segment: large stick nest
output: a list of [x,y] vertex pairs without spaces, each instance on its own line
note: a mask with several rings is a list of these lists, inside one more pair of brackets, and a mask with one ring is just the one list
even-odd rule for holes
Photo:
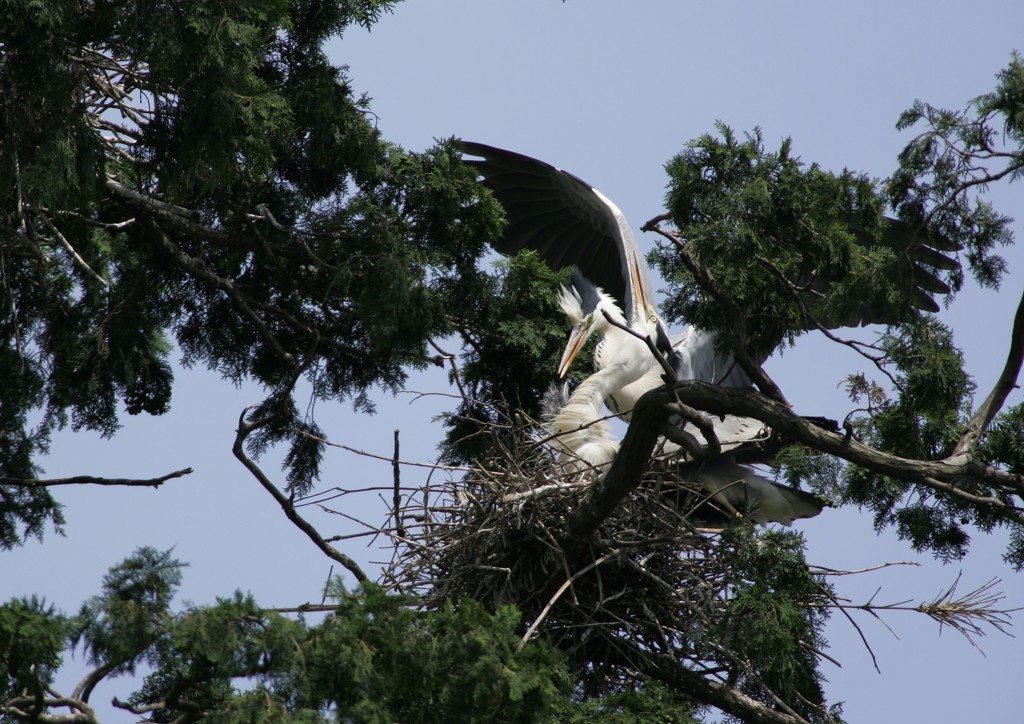
[[614,677],[638,668],[637,657],[667,655],[677,662],[688,660],[704,668],[726,667],[735,662],[716,642],[730,598],[732,545],[724,538],[699,528],[710,517],[723,517],[673,463],[652,461],[639,483],[587,541],[571,538],[566,519],[601,472],[563,473],[552,447],[532,423],[515,416],[516,421],[490,431],[495,453],[462,479],[430,483],[409,499],[401,512],[406,536],[384,578],[386,582],[402,590],[419,594],[430,607],[471,597],[494,609],[509,603],[519,607],[529,628],[523,640],[539,635],[578,662],[613,662]]

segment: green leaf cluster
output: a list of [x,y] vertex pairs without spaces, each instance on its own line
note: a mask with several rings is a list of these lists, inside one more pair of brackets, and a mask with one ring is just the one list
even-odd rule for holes
[[[445,141],[422,153],[409,153],[381,139],[365,99],[353,92],[345,69],[328,62],[322,44],[354,24],[368,26],[394,3],[369,0],[327,4],[293,1],[162,3],[7,2],[0,37],[5,59],[0,70],[0,313],[0,476],[29,480],[40,472],[32,461],[46,449],[52,431],[68,426],[114,434],[123,414],[163,414],[172,403],[172,352],[187,366],[202,364],[236,383],[253,380],[268,391],[256,413],[280,418],[252,443],[254,453],[280,441],[288,444],[289,484],[300,493],[316,479],[321,449],[304,434],[318,429],[293,396],[303,377],[316,400],[350,400],[361,410],[372,411],[371,389],[400,389],[408,369],[427,364],[426,340],[453,332],[452,317],[468,318],[472,302],[450,294],[460,279],[476,275],[477,261],[501,221],[498,206],[481,195],[454,142]],[[39,535],[47,520],[60,525],[59,513],[45,493],[5,495],[4,546],[25,534]]]
[[745,525],[734,525],[723,533],[722,547],[730,563],[728,574],[732,594],[722,618],[716,623],[718,640],[733,656],[750,663],[750,671],[732,662],[740,688],[752,696],[766,701],[763,686],[768,687],[810,721],[830,721],[822,710],[824,702],[823,679],[817,667],[817,652],[828,646],[821,633],[828,616],[828,610],[823,604],[833,592],[820,578],[811,574],[803,555],[804,539],[799,533],[775,530],[757,532]]
[[[470,599],[434,612],[417,609],[413,600],[368,585],[353,593],[341,593],[337,608],[316,625],[260,609],[250,596],[239,594],[174,614],[170,606],[181,577],[182,564],[165,552],[143,548],[111,570],[104,580],[102,593],[89,600],[75,618],[68,620],[40,602],[15,599],[0,609],[0,705],[20,695],[22,710],[42,716],[60,707],[44,689],[61,663],[65,644],[81,646],[96,672],[82,694],[84,702],[105,677],[133,671],[143,661],[153,669],[138,690],[119,706],[152,712],[154,721],[171,721],[183,714],[224,722],[294,722],[355,721],[360,722],[535,721],[569,706],[572,680],[560,655],[537,642],[521,648],[520,615],[510,606],[491,614]],[[26,703],[29,694],[39,700]]]
[[52,682],[55,673],[63,663],[63,655],[69,631],[69,620],[42,600],[33,597],[29,598],[15,598],[0,607],[0,703],[16,696],[27,696],[37,700],[44,696],[46,686]]
[[968,267],[979,285],[997,288],[1007,268],[1005,259],[992,251],[998,246],[1012,243],[1011,217],[999,213],[979,195],[992,183],[1004,179],[1018,181],[1024,172],[1024,63],[1015,51],[1008,66],[998,74],[996,90],[973,99],[963,110],[947,110],[918,100],[900,116],[897,127],[905,131],[922,123],[926,128],[909,142],[899,156],[899,167],[887,184],[886,192],[890,202],[904,218],[924,220],[934,229],[963,248]]
[[[895,389],[891,393],[861,375],[850,377],[847,387],[852,399],[863,405],[864,413],[850,420],[860,441],[908,459],[940,460],[952,455],[969,417],[976,384],[964,370],[962,355],[954,344],[951,330],[934,318],[924,317],[914,323],[892,328],[879,341],[894,376]],[[1022,553],[1018,540],[1021,525],[1011,513],[1014,503],[1005,491],[967,479],[957,483],[957,488],[968,495],[1002,501],[1007,507],[972,505],[970,500],[850,465],[843,472],[844,499],[873,511],[876,529],[891,526],[917,550],[930,550],[943,560],[961,559],[970,547],[969,524],[987,532],[1000,525],[1011,529],[1011,540],[1007,555],[1019,567]],[[1015,406],[999,416],[980,442],[979,458],[994,466],[1012,470],[1019,464],[1019,443],[1010,439],[1019,429],[1019,411]]]
[[718,137],[708,134],[697,139],[668,163],[669,185],[667,203],[680,238],[744,314],[745,329],[738,329],[721,304],[701,286],[674,246],[662,242],[651,256],[669,283],[669,298],[664,307],[666,318],[720,331],[724,346],[747,345],[762,358],[816,324],[830,327],[911,316],[918,297],[896,284],[902,266],[886,236],[882,195],[874,182],[863,175],[845,171],[837,175],[813,164],[807,167],[792,153],[792,143],[787,138],[775,152],[766,151],[759,129],[740,139],[726,125],[718,124]]
[[[460,311],[456,324],[466,345],[460,364],[459,379],[466,396],[453,415],[446,420],[448,428],[443,446],[445,460],[457,464],[482,459],[490,452],[490,442],[479,434],[484,426],[503,427],[510,409],[520,411],[536,420],[540,415],[540,402],[544,393],[553,382],[566,338],[565,316],[557,304],[555,292],[568,278],[568,268],[554,273],[532,251],[523,251],[513,257],[496,261],[494,274],[467,275],[453,281],[449,289],[450,298],[464,301],[451,307]],[[589,369],[589,354],[581,354],[577,369]]]

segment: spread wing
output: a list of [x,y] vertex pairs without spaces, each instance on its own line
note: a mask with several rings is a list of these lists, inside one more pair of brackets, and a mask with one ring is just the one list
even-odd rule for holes
[[642,295],[636,284],[642,285],[647,299],[652,298],[648,274],[635,238],[625,217],[615,204],[597,190],[574,175],[528,156],[474,142],[462,142],[466,153],[477,158],[464,161],[475,168],[485,184],[505,209],[508,222],[504,237],[495,241],[494,246],[500,253],[511,255],[525,248],[534,250],[553,269],[576,265],[587,278],[621,303],[629,322]]

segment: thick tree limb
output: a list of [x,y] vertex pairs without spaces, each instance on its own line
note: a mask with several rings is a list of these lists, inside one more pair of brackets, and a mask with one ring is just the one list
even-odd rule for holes
[[[644,650],[643,655],[634,656],[638,664],[627,664],[642,669],[645,674],[688,694],[698,701],[709,704],[745,722],[756,724],[806,724],[806,720],[798,715],[777,710],[746,695],[726,683],[720,683],[687,668],[670,656]],[[616,642],[620,649],[629,645],[624,642]]]
[[[678,382],[676,390],[681,399],[698,408],[713,414],[735,414],[759,419],[786,438],[886,475],[930,487],[932,480],[954,485],[969,480],[986,483],[1016,495],[1024,495],[1024,476],[1002,471],[961,455],[952,456],[944,460],[928,460],[910,459],[884,452],[863,444],[853,438],[826,430],[793,413],[788,407],[759,392],[724,388],[700,382]],[[653,390],[651,403],[667,402],[669,398],[667,391]]]
[[[626,495],[639,484],[644,467],[652,454],[659,436],[659,429],[668,418],[668,410],[665,404],[670,401],[670,390],[665,386],[642,395],[634,408],[630,424],[611,467],[594,485],[578,507],[569,515],[568,528],[571,536],[578,539],[587,539]],[[659,392],[657,398],[652,398],[652,392]]]
[[972,454],[982,433],[988,426],[1002,407],[1010,393],[1016,385],[1024,359],[1024,295],[1023,293],[1015,314],[1010,340],[1008,355],[1003,369],[992,390],[969,422],[956,447],[954,456]]
[[1024,496],[1024,477],[987,466],[968,456],[956,455],[944,460],[908,459],[867,446],[850,436],[829,431],[795,414],[783,403],[759,392],[728,388],[695,381],[677,382],[674,390],[664,387],[651,390],[639,399],[617,457],[605,475],[596,482],[591,490],[569,517],[568,526],[570,536],[581,539],[590,536],[614,507],[636,486],[657,442],[659,428],[667,421],[675,396],[692,407],[716,415],[732,414],[759,419],[787,439],[885,475],[953,495],[967,502],[992,506],[1010,517],[1023,522],[1020,511],[993,497],[977,496],[957,488],[966,481],[984,483],[1013,495]]
[[49,487],[64,485],[77,485],[86,484],[110,486],[131,486],[158,487],[168,480],[184,476],[193,473],[193,469],[189,467],[153,479],[133,479],[97,477],[84,475],[46,480],[0,477],[0,485],[28,488]]
[[[79,701],[65,697],[46,697],[39,700],[33,697],[18,697],[0,705],[0,714],[30,722],[41,724],[100,724],[91,708]],[[37,705],[45,708],[62,707],[68,707],[71,711],[66,714],[46,714],[38,712]]]

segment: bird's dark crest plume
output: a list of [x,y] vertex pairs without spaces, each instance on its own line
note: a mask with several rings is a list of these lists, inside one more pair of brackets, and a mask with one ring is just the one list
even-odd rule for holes
[[578,267],[573,267],[570,276],[569,282],[571,286],[576,292],[579,297],[584,315],[594,312],[598,305],[599,297],[597,289],[595,284],[585,277]]

